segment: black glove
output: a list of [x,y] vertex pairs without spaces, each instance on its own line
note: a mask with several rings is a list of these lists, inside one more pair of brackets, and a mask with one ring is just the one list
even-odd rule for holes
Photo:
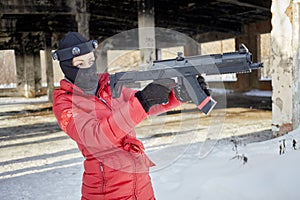
[[[191,98],[190,98],[186,89],[183,84],[181,87],[177,86],[175,88],[175,94],[177,99],[182,102],[187,102],[191,101]],[[207,83],[206,83],[204,78],[200,75],[197,78],[197,80],[200,86],[207,96],[210,96],[210,89],[209,91],[208,87]]]
[[153,105],[159,104],[168,103],[169,99],[169,94],[171,90],[170,90],[168,86],[165,86],[158,82],[153,82],[149,84],[141,91],[138,91],[135,95],[138,99],[146,112],[148,112]]
[[200,86],[206,94],[208,96],[210,96],[210,90],[208,89],[208,85],[205,81],[204,76],[203,78],[200,74],[197,78],[198,82],[199,82]]

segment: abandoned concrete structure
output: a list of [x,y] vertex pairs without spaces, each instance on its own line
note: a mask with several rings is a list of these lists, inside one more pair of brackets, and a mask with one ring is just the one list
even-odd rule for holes
[[[299,77],[300,69],[298,60],[300,39],[299,38],[300,28],[299,24],[300,0],[210,0],[194,1],[164,0],[160,1],[148,0],[111,1],[81,0],[26,0],[5,0],[0,2],[0,50],[14,49],[16,58],[17,88],[5,90],[6,95],[20,95],[28,97],[34,97],[44,92],[41,82],[41,67],[39,50],[43,49],[47,51],[47,91],[50,98],[53,90],[53,75],[52,60],[50,56],[50,51],[57,48],[57,43],[64,34],[69,31],[78,31],[87,37],[101,41],[123,31],[143,27],[161,27],[171,29],[187,35],[199,43],[234,38],[236,44],[245,43],[252,53],[255,61],[260,59],[260,41],[257,36],[266,33],[271,33],[270,61],[272,80],[261,80],[258,71],[247,74],[237,74],[237,81],[225,83],[225,87],[236,90],[245,91],[253,89],[272,90],[273,128],[276,132],[283,133],[299,126],[300,114],[299,86],[300,82]],[[144,39],[143,41],[155,41],[154,30],[146,33],[140,33],[139,37]],[[152,49],[146,49],[141,52],[142,59],[150,58],[155,50],[155,43]],[[200,53],[196,50],[185,50],[185,55],[190,55]],[[140,45],[146,45],[141,41]],[[2,88],[1,93],[5,92]]]

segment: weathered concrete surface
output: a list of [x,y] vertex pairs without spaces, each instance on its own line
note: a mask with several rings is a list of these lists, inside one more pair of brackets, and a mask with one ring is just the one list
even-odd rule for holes
[[295,58],[293,67],[294,75],[293,89],[292,93],[293,97],[293,123],[295,128],[300,126],[300,122],[300,61],[299,63],[300,57],[300,38],[299,40],[300,32],[300,1],[298,0],[294,0],[294,4],[292,12],[293,12],[293,19],[295,23],[293,23],[293,34],[294,32],[293,39],[293,49]]
[[273,0],[271,10],[273,14],[272,19],[271,41],[272,51],[271,66],[273,67],[272,72],[272,81],[273,93],[272,100],[273,102],[272,107],[273,111],[272,124],[273,131],[277,134],[283,134],[291,130],[299,125],[299,114],[294,112],[294,110],[298,110],[299,102],[299,96],[294,94],[298,94],[298,86],[294,83],[298,81],[299,68],[298,66],[295,55],[297,55],[295,49],[298,49],[298,42],[293,42],[298,40],[299,36],[299,31],[293,30],[293,26],[300,22],[295,19],[298,19],[297,14],[292,12],[294,10],[298,7],[298,3],[295,3],[291,0]]

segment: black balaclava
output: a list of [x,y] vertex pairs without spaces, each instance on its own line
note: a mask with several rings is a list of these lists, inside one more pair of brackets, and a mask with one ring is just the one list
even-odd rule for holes
[[[94,63],[91,67],[87,68],[79,68],[75,66],[72,65],[72,57],[71,59],[65,60],[60,60],[60,66],[64,74],[66,79],[67,79],[80,88],[85,92],[88,94],[95,94],[97,90],[98,84],[98,79],[96,63]],[[88,42],[89,41],[77,32],[68,32],[65,37],[61,40],[59,44],[58,51],[61,50],[72,47],[76,47],[76,45],[77,45]],[[92,52],[92,50],[79,55],[77,56],[87,53]]]

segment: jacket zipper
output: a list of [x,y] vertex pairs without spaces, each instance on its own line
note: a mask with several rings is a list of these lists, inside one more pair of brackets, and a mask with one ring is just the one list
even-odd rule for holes
[[137,182],[136,167],[136,162],[134,158],[134,156],[132,156],[130,152],[128,152],[130,155],[134,163],[134,173],[133,171],[134,179],[133,189],[134,195],[134,199],[137,200],[138,199],[136,193],[137,184],[136,186]]
[[105,101],[102,97],[98,96],[98,98],[102,103],[106,105],[106,107],[112,111],[112,108],[107,104],[106,99]]
[[102,193],[106,192],[105,191],[105,177],[104,168],[102,162],[100,162],[100,170],[102,178]]

